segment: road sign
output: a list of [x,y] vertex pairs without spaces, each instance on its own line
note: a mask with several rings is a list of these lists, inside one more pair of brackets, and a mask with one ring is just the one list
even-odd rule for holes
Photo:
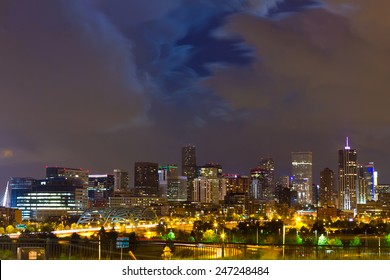
[[129,248],[129,238],[127,237],[118,237],[116,241],[116,247],[119,248]]
[[26,224],[16,224],[15,228],[16,226],[16,229],[26,229]]

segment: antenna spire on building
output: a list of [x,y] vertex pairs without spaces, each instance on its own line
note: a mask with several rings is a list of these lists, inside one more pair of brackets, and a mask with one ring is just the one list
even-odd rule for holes
[[349,150],[350,149],[349,142],[349,137],[346,137],[346,144],[345,149],[347,150],[348,149]]

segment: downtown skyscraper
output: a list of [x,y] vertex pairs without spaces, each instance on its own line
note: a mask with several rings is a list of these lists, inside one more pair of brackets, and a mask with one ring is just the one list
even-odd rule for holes
[[158,196],[159,192],[159,184],[158,167],[158,163],[146,162],[135,162],[134,175],[134,186],[136,195],[147,196]]
[[193,145],[187,145],[183,147],[182,148],[182,176],[186,176],[188,181],[187,194],[187,200],[192,202],[193,198],[192,196],[193,192],[193,182],[197,175],[196,153],[196,147]]
[[312,185],[312,152],[291,152],[292,166],[292,174],[293,178],[292,183],[292,189],[297,191],[298,197],[298,203],[303,205],[304,204],[313,204]]
[[346,138],[346,145],[344,149],[338,151],[338,191],[339,205],[339,209],[344,210],[352,210],[356,209],[357,205],[357,201],[358,195],[357,191],[358,187],[358,172],[357,155],[357,151],[349,146],[348,138]]

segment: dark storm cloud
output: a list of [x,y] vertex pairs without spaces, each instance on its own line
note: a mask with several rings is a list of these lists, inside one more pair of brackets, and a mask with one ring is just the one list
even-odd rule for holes
[[[220,47],[224,46],[210,35],[213,29],[223,24],[223,18],[229,13],[248,8],[247,1],[182,1],[2,1],[0,12],[0,86],[2,105],[0,126],[3,134],[0,146],[3,153],[1,164],[5,167],[39,163],[81,165],[114,168],[116,163],[130,165],[134,157],[141,158],[143,149],[134,148],[140,153],[129,151],[122,156],[124,148],[145,144],[150,139],[159,139],[176,132],[176,128],[187,128],[195,124],[208,123],[209,118],[229,119],[227,106],[219,96],[199,86],[200,70],[210,63],[235,63],[248,51],[243,49],[227,52],[217,59],[206,56],[207,40],[194,42],[187,36],[197,28],[211,42]],[[182,113],[183,124],[157,123],[162,117],[178,120],[178,113]],[[193,58],[198,55],[197,50],[203,48],[202,62],[195,67]],[[231,49],[238,41],[229,39],[224,44]],[[167,107],[163,117],[159,115],[158,107]],[[258,6],[270,1],[251,1]],[[1,174],[6,178],[15,174]],[[178,110],[174,105],[182,104]]]
[[[247,43],[256,49],[259,59],[251,67],[215,69],[214,76],[205,82],[228,100],[231,106],[237,108],[247,108],[258,112],[253,123],[254,129],[267,131],[269,136],[274,140],[279,133],[271,134],[275,127],[287,135],[291,135],[291,139],[282,145],[271,144],[268,148],[276,152],[279,147],[288,147],[285,152],[293,150],[312,150],[322,168],[327,164],[335,166],[336,160],[336,152],[329,158],[330,153],[342,147],[343,137],[349,135],[353,142],[354,148],[358,148],[362,164],[372,160],[378,163],[377,168],[382,170],[382,180],[388,180],[387,169],[389,157],[387,145],[390,135],[386,125],[390,120],[390,115],[385,113],[387,104],[389,87],[387,82],[389,59],[388,50],[390,46],[386,30],[390,23],[386,16],[380,13],[389,5],[386,1],[371,2],[359,1],[330,1],[326,7],[307,10],[271,22],[262,18],[238,15],[231,18],[229,30],[244,37]],[[337,9],[335,2],[352,5],[351,9]],[[327,152],[323,152],[324,147],[332,147]],[[333,9],[327,9],[329,4]]]
[[[42,176],[44,163],[89,168],[93,172],[108,172],[117,167],[132,171],[134,161],[155,161],[161,163],[180,163],[180,147],[187,143],[197,144],[200,164],[210,161],[220,162],[227,172],[247,172],[263,156],[275,156],[280,173],[289,172],[290,152],[297,149],[312,150],[319,167],[335,163],[336,150],[341,147],[344,134],[349,134],[353,143],[370,152],[374,162],[384,148],[382,141],[390,136],[387,128],[388,116],[382,115],[385,109],[389,37],[384,35],[389,25],[386,15],[372,16],[377,10],[385,11],[388,4],[385,0],[374,3],[364,1],[256,0],[203,1],[185,0],[157,1],[1,1],[0,8],[0,90],[2,99],[0,152],[1,177],[20,176]],[[374,127],[376,134],[363,133]],[[377,31],[370,32],[371,23]]]

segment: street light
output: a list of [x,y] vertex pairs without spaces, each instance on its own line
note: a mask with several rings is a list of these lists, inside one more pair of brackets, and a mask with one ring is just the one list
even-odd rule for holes
[[215,221],[213,225],[215,229],[215,233],[217,234],[218,225],[217,221],[216,223]]
[[222,230],[222,232],[220,236],[220,237],[222,241],[221,249],[222,253],[222,258],[224,258],[224,240],[226,236],[224,232],[224,230]]

